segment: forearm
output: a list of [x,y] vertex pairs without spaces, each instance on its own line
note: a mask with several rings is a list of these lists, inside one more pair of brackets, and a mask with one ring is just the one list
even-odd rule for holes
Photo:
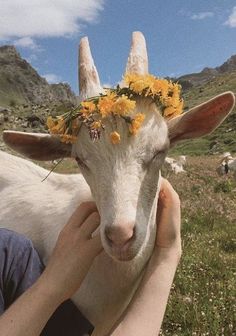
[[34,285],[17,299],[7,310],[0,318],[0,335],[3,336],[39,336],[39,335],[47,322],[56,309],[61,303],[57,295],[53,293],[47,288],[46,283],[39,281],[37,281]]
[[154,336],[158,335],[162,323],[170,290],[178,263],[180,256],[180,248],[159,248],[157,254],[155,251],[148,265],[146,272],[136,293],[127,309],[117,325],[110,334],[112,336]]

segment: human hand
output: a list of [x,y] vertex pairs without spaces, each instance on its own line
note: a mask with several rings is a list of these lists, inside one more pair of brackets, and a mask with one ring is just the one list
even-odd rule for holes
[[72,296],[80,286],[90,267],[95,257],[102,251],[102,247],[100,238],[100,234],[96,235],[92,238],[91,235],[96,230],[100,223],[100,218],[95,203],[91,202],[87,202],[81,204],[75,211],[59,235],[56,245],[50,258],[48,264],[39,281],[44,282],[51,293],[57,296],[58,300],[62,302]]
[[162,178],[161,185],[158,202],[157,215],[156,221],[157,223],[156,248],[178,248],[181,252],[181,236],[180,232],[181,226],[180,200],[178,195],[171,185],[166,179]]

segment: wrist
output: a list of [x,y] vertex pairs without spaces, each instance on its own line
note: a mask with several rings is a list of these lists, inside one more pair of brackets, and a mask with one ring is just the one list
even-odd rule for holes
[[165,247],[155,246],[154,250],[149,262],[150,266],[150,267],[155,268],[161,263],[169,263],[169,264],[177,267],[179,263],[182,253],[181,245],[180,243],[176,243],[170,247]]
[[58,287],[56,281],[55,282],[50,280],[47,275],[43,273],[41,276],[32,287],[40,296],[45,298],[46,301],[47,299],[49,303],[55,307],[55,309],[64,301],[67,299],[62,295],[64,294],[62,290]]

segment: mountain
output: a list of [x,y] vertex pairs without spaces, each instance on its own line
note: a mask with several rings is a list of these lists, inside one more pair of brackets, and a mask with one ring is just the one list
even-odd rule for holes
[[0,105],[7,106],[11,105],[12,106],[22,104],[42,104],[56,102],[70,102],[75,103],[76,99],[75,95],[68,84],[61,83],[57,84],[48,84],[48,82],[38,74],[36,70],[25,60],[20,56],[15,47],[6,45],[0,47]]
[[215,78],[215,77],[229,73],[236,72],[236,55],[233,55],[224,63],[222,65],[215,68],[205,67],[201,72],[184,75],[178,78],[178,82],[182,85],[183,90],[187,90],[198,85],[201,85]]
[[[236,55],[234,55],[221,65],[215,68],[205,68],[200,73],[194,74],[189,74],[181,77],[177,80],[182,84],[185,110],[186,111],[226,91],[232,91],[236,96]],[[172,150],[171,154],[175,155],[179,154],[194,155],[199,155],[220,154],[228,151],[235,155],[236,151],[236,106],[231,113],[222,124],[222,125],[209,135],[198,139],[191,140],[187,140],[181,143]]]

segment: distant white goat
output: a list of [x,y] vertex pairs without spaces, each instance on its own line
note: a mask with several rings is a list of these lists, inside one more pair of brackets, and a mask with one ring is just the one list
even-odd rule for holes
[[[58,137],[45,134],[31,134],[9,131],[5,131],[3,135],[5,141],[9,146],[32,159],[51,160],[63,157],[74,157],[78,162],[82,175],[60,175],[52,173],[46,181],[40,182],[47,172],[33,163],[2,153],[0,157],[0,188],[1,192],[0,213],[0,222],[6,227],[24,233],[33,240],[44,260],[48,258],[60,230],[77,205],[82,202],[93,198],[97,205],[101,218],[100,232],[104,250],[95,260],[82,286],[73,299],[82,312],[96,326],[94,334],[104,335],[124,311],[138,285],[142,272],[151,255],[155,239],[157,203],[160,181],[160,169],[163,164],[170,142],[172,146],[180,140],[194,138],[210,133],[224,120],[234,106],[234,95],[230,92],[226,92],[168,121],[163,118],[156,105],[146,98],[138,97],[135,111],[145,113],[146,117],[136,136],[128,136],[126,121],[117,118],[116,125],[123,141],[116,145],[111,144],[107,136],[113,129],[115,120],[105,120],[106,132],[102,132],[100,141],[92,142],[85,126],[81,127],[78,140],[74,145],[62,143]],[[80,45],[80,99],[98,95],[102,90],[96,69],[92,59],[87,38],[82,38]],[[126,69],[126,73],[148,74],[148,64],[145,40],[141,33],[135,31]]]
[[221,176],[227,174],[231,172],[233,173],[235,178],[236,178],[236,158],[233,158],[230,153],[231,152],[227,152],[225,153],[224,153],[221,160],[220,161],[220,165],[216,168],[217,174]]
[[168,157],[165,158],[165,160],[164,165],[166,166],[168,171],[173,172],[176,174],[186,172],[183,167],[186,162],[186,156],[182,155],[177,158],[176,159]]

